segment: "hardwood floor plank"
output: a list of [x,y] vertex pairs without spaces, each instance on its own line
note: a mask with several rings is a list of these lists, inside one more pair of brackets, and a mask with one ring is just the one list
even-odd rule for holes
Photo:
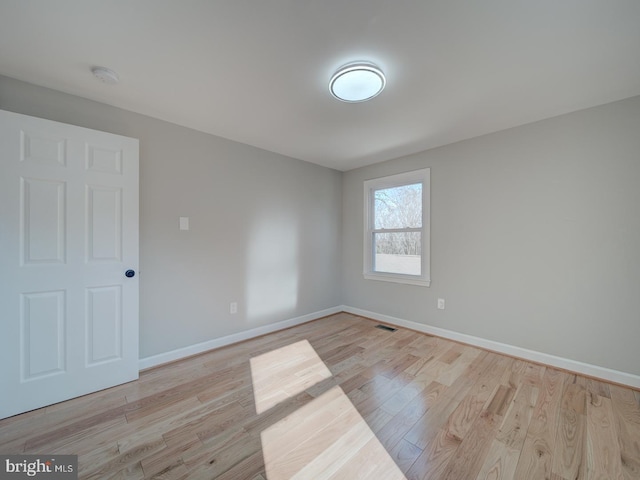
[[621,463],[623,471],[628,478],[640,478],[640,406],[636,401],[635,395],[631,390],[617,386],[611,384],[610,388],[612,407],[615,420],[615,424],[621,456]]
[[189,477],[189,473],[180,459],[173,459],[170,461],[164,461],[162,464],[162,468],[158,468],[158,465],[154,464],[152,468],[148,471],[143,467],[143,471],[145,475],[145,478],[151,478],[155,480],[181,480]]
[[[377,381],[373,383],[366,384],[358,390],[365,393],[353,402],[363,416],[367,416],[377,409],[381,405],[396,394],[411,381],[412,377],[404,373],[400,373],[391,380],[389,380],[384,377],[376,377]],[[382,384],[382,378],[387,382]]]
[[479,418],[486,400],[472,391],[470,391],[457,405],[455,409],[448,418],[444,428],[446,429],[449,434],[457,438],[464,439],[474,424]]
[[[290,398],[284,402],[278,404],[269,410],[258,415],[251,415],[241,422],[241,424],[248,434],[254,435],[258,435],[267,428],[293,413],[315,399],[315,398],[304,392]],[[234,421],[229,424],[233,425]]]
[[419,371],[428,363],[436,358],[431,355],[426,357],[417,355],[419,359],[414,363],[405,369],[405,373],[416,376]]
[[223,480],[330,479],[467,479],[560,480],[607,478],[640,479],[640,392],[402,328],[392,333],[374,328],[377,323],[345,312],[144,371],[140,380],[0,421],[0,453],[78,454],[80,479],[219,479]]
[[144,478],[144,472],[140,463],[142,459],[166,447],[161,437],[154,441],[139,445],[131,449],[124,453],[120,453],[116,456],[104,462],[89,463],[84,461],[79,464],[78,472],[80,477],[84,479],[97,479],[108,478],[116,472],[123,472],[124,478],[128,478],[130,474],[137,479],[140,471],[143,475],[139,478]]
[[[90,450],[86,453],[79,454],[74,450],[63,450],[60,454],[77,454],[82,457],[84,461],[79,466],[79,477],[83,479],[84,473],[90,468],[94,468],[113,461],[120,457],[121,453],[118,447],[117,442],[112,439],[108,442],[96,446],[93,442],[86,442],[91,443]],[[135,471],[138,471],[137,466]]]
[[524,360],[515,358],[511,367],[511,375],[510,377],[514,384],[527,383],[535,385],[539,384],[542,378],[544,367],[540,365],[533,364]]
[[624,478],[621,459],[621,454],[616,431],[612,403],[611,399],[591,394],[587,409],[587,478],[592,479],[608,478],[617,479]]
[[503,417],[515,393],[515,389],[511,387],[504,385],[498,385],[486,408],[488,412],[498,416]]
[[[28,448],[37,447],[36,442],[41,441],[47,442],[50,438],[57,438],[57,435],[51,435],[52,431],[60,432],[60,436],[80,430],[85,426],[91,426],[104,420],[108,421],[114,418],[123,417],[123,411],[120,406],[110,409],[106,409],[109,413],[104,416],[96,415],[96,410],[92,407],[82,407],[75,409],[75,414],[70,414],[71,408],[67,408],[63,403],[29,412],[0,421],[0,446],[3,451],[14,451],[13,445],[23,444],[20,452],[24,451],[24,447],[28,444]],[[51,413],[47,413],[47,409],[52,409]]]
[[235,465],[224,473],[216,477],[216,480],[230,480],[247,479],[252,478],[255,480],[266,478],[262,474],[265,468],[262,452],[261,451],[257,451]]
[[516,479],[515,472],[519,458],[520,450],[516,448],[512,448],[503,442],[495,439],[491,444],[484,459],[484,461],[475,480],[507,480]]
[[114,416],[110,414],[103,416],[92,417],[85,421],[81,421],[52,431],[43,435],[30,438],[26,443],[24,449],[24,453],[33,454],[37,454],[43,451],[44,446],[49,451],[67,449],[69,445],[87,441],[97,434],[105,430],[117,429],[122,426],[126,426],[126,419],[124,415]]
[[411,354],[404,354],[406,355],[400,356],[392,362],[390,362],[386,370],[382,375],[389,379],[393,379],[399,374],[403,372],[408,368],[415,364],[419,359],[419,357]]
[[520,451],[523,445],[538,397],[538,388],[529,383],[522,383],[518,387],[513,399],[504,417],[495,439],[510,449]]
[[555,474],[564,478],[581,479],[586,478],[586,472],[584,459],[586,446],[586,420],[585,415],[580,414],[571,409],[561,409],[559,415],[555,451],[552,470]]
[[[424,395],[417,396],[410,402],[399,412],[379,431],[377,435],[380,440],[387,448],[391,448],[398,444],[425,414],[438,400],[443,394],[446,391],[447,387],[434,381],[424,390]],[[417,448],[422,451],[418,446]]]
[[449,367],[444,369],[436,379],[440,383],[446,385],[450,385],[455,381],[467,370],[468,366],[474,362],[481,352],[479,350],[472,348],[464,349],[459,357],[457,357],[452,363],[444,365],[449,365]]
[[428,385],[432,383],[434,380],[423,375],[412,380],[406,386],[402,387],[399,391],[389,398],[382,404],[381,408],[388,413],[395,416],[398,413],[415,398],[423,394]]
[[[341,388],[345,394],[349,394],[355,390],[360,390],[364,386],[372,381],[372,379],[359,373],[352,376],[348,379],[340,383]],[[386,378],[384,381],[388,381]]]
[[586,448],[586,379],[574,375],[572,379],[567,379],[559,411],[555,450],[552,469],[553,473],[563,478],[580,479],[586,478],[586,472],[584,459]]
[[394,417],[388,413],[380,408],[378,408],[371,413],[363,417],[365,421],[374,433],[378,436],[378,432]]
[[454,344],[445,352],[437,359],[446,364],[450,365],[457,359],[461,356],[464,348],[461,344]]
[[235,425],[225,430],[215,437],[210,438],[183,451],[181,457],[188,470],[191,472],[198,468],[201,465],[207,464],[211,461],[213,453],[236,444],[249,436],[246,431],[241,425]]
[[610,393],[609,386],[607,383],[594,379],[587,379],[586,387],[587,391],[587,394],[594,394],[598,395],[602,397],[610,398]]
[[[111,450],[114,445],[118,451],[119,438],[127,438],[136,432],[127,422],[123,422],[111,427],[107,424],[100,425],[100,430],[93,430],[89,433],[80,436],[71,442],[67,441],[57,446],[52,444],[46,451],[55,454],[72,454],[80,456],[84,458],[90,458],[97,454],[103,459],[102,452]],[[35,453],[40,453],[40,451],[36,451]]]
[[[348,461],[350,457],[370,439],[375,436],[362,419],[350,412],[346,412],[339,420],[328,425],[307,437],[287,453],[282,453],[278,437],[268,432],[263,442],[263,448],[266,470],[269,478],[293,478],[297,475],[304,479],[305,473],[319,475],[327,469],[332,462],[343,462],[333,466],[339,467]],[[329,470],[323,474],[327,476],[333,475],[333,470]],[[349,448],[353,449],[347,454],[344,450]],[[339,441],[340,449],[336,449]],[[345,442],[352,443],[348,447]]]
[[78,476],[84,480],[141,480],[145,478],[143,470],[140,462],[134,462],[119,469],[111,471],[99,471],[88,474],[81,474]]
[[389,449],[389,453],[394,461],[403,472],[407,472],[417,459],[422,453],[422,450],[404,439],[400,439],[400,441],[395,444],[395,446]]
[[242,378],[226,385],[226,389],[221,389],[219,385],[215,385],[204,389],[199,392],[196,397],[202,404],[208,404],[212,406],[220,406],[231,403],[237,402],[243,405],[249,404],[253,405],[254,400],[253,393],[253,387],[250,381]]
[[[333,440],[328,447],[313,455],[309,461],[304,462],[301,469],[296,465],[291,473],[275,470],[272,476],[269,468],[269,459],[266,460],[268,477],[276,479],[287,479],[304,480],[313,478],[318,480],[331,478],[335,474],[360,450],[375,436],[364,422],[358,420],[353,426],[349,425],[345,428],[338,429],[332,436]],[[314,450],[317,446],[309,444]]]
[[262,444],[259,436],[250,435],[244,436],[220,449],[213,449],[205,452],[204,461],[199,461],[192,465],[186,462],[185,463],[189,471],[190,478],[218,478],[252,456],[261,452]]
[[173,446],[169,446],[164,442],[166,447],[147,457],[141,460],[141,464],[146,477],[155,477],[159,475],[170,477],[178,477],[187,472],[187,470],[182,459],[182,453],[192,448],[202,445],[200,440],[195,434],[191,438]]
[[264,452],[268,463],[273,463],[284,457],[292,457],[291,452],[301,448],[312,438],[318,437],[314,443],[313,448],[321,448],[322,440],[331,441],[332,436],[325,434],[339,431],[340,427],[361,422],[362,418],[358,415],[354,415],[353,406],[339,387],[335,387],[322,396],[315,399],[268,428],[263,433],[274,439],[274,443]]
[[561,407],[562,409],[574,411],[575,413],[583,415],[586,409],[586,379],[583,377],[579,377],[572,374],[565,384],[565,389],[563,395]]
[[353,455],[349,459],[343,466],[327,478],[331,480],[356,479],[360,478],[365,479],[406,480],[400,469],[374,436],[361,448]]
[[196,396],[190,396],[184,399],[176,398],[172,403],[162,403],[153,407],[149,407],[125,414],[128,423],[132,425],[164,425],[172,420],[186,412],[197,410],[202,406],[202,402],[200,402]]
[[443,478],[443,474],[446,468],[448,463],[455,453],[461,443],[461,439],[450,435],[443,429],[430,431],[429,434],[424,436],[425,442],[425,447],[422,452],[406,473],[407,480],[426,480]]
[[465,478],[475,478],[480,472],[487,454],[491,445],[491,441],[498,429],[502,418],[485,410],[477,419],[470,430],[465,436],[455,454],[447,466],[441,478],[451,480]]
[[461,401],[466,397],[473,386],[477,383],[476,391],[488,392],[494,386],[486,387],[485,382],[480,380],[483,375],[491,375],[492,368],[497,360],[494,356],[484,356],[481,361],[468,367],[468,371],[447,388],[445,395],[429,408],[407,433],[404,438],[423,450],[432,442],[433,438],[446,423],[451,415],[458,407]]
[[566,375],[558,370],[547,368],[544,374],[542,383],[540,387],[537,402],[520,455],[514,478],[550,478],[552,474],[553,460],[559,411]]
[[328,351],[320,354],[324,363],[330,367],[354,356],[363,353],[365,349],[360,346],[356,343],[352,343],[350,344],[342,345]]
[[414,426],[437,401],[438,398],[443,394],[447,387],[436,382],[431,382],[424,390],[420,396],[417,396],[410,402],[388,422],[382,427],[378,433],[378,437],[383,444],[389,448],[395,446]]
[[245,420],[250,421],[256,417],[253,416],[255,412],[242,406],[238,403],[233,403],[207,413],[202,416],[198,424],[194,425],[193,430],[203,442],[208,439],[216,436],[238,422],[240,422],[244,425]]

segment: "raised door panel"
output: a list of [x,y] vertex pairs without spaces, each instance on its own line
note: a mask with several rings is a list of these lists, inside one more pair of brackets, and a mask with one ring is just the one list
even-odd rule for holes
[[119,149],[114,149],[90,144],[86,143],[86,167],[87,171],[105,173],[117,175],[123,175],[122,151]]
[[66,323],[65,292],[61,291],[22,293],[21,312],[21,341],[20,368],[22,381],[31,381],[47,376],[62,374],[66,371],[65,359],[66,355],[65,329]]
[[122,289],[120,285],[88,288],[86,293],[87,349],[87,365],[91,366],[121,359],[123,347],[122,342]]
[[45,179],[21,178],[20,227],[20,240],[23,265],[60,264],[65,263],[66,251],[65,232],[66,234],[65,182]]
[[122,224],[122,188],[117,187],[86,185],[86,207],[87,217],[86,224],[87,240],[87,262],[122,262],[123,231]]
[[55,167],[62,167],[66,166],[66,147],[67,143],[65,138],[46,133],[20,130],[20,135],[20,160],[23,162],[34,162]]

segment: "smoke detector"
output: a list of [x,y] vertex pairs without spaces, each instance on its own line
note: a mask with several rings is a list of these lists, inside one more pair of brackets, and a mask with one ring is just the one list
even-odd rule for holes
[[90,69],[94,76],[104,83],[109,84],[116,84],[119,82],[119,78],[118,74],[114,71],[108,68],[104,67],[97,66]]

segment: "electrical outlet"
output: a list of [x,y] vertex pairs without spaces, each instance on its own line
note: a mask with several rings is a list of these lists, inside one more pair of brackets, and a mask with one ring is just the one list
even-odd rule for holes
[[230,314],[236,314],[238,311],[238,306],[237,302],[231,302],[230,305]]
[[445,308],[445,299],[439,298],[438,297],[437,304],[437,308],[440,309],[444,310]]

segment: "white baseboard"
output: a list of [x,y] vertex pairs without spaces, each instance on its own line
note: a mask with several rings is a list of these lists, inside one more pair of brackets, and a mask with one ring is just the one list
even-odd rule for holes
[[543,364],[615,383],[629,386],[636,389],[640,389],[640,376],[595,365],[585,363],[536,351],[526,349],[502,343],[423,324],[348,306],[341,306],[342,311],[369,318],[390,324],[400,326],[428,334],[479,347],[484,349]]
[[326,316],[341,312],[343,308],[339,306],[301,316],[229,335],[167,352],[139,359],[139,370],[143,370],[187,357],[232,344],[308,322]]

